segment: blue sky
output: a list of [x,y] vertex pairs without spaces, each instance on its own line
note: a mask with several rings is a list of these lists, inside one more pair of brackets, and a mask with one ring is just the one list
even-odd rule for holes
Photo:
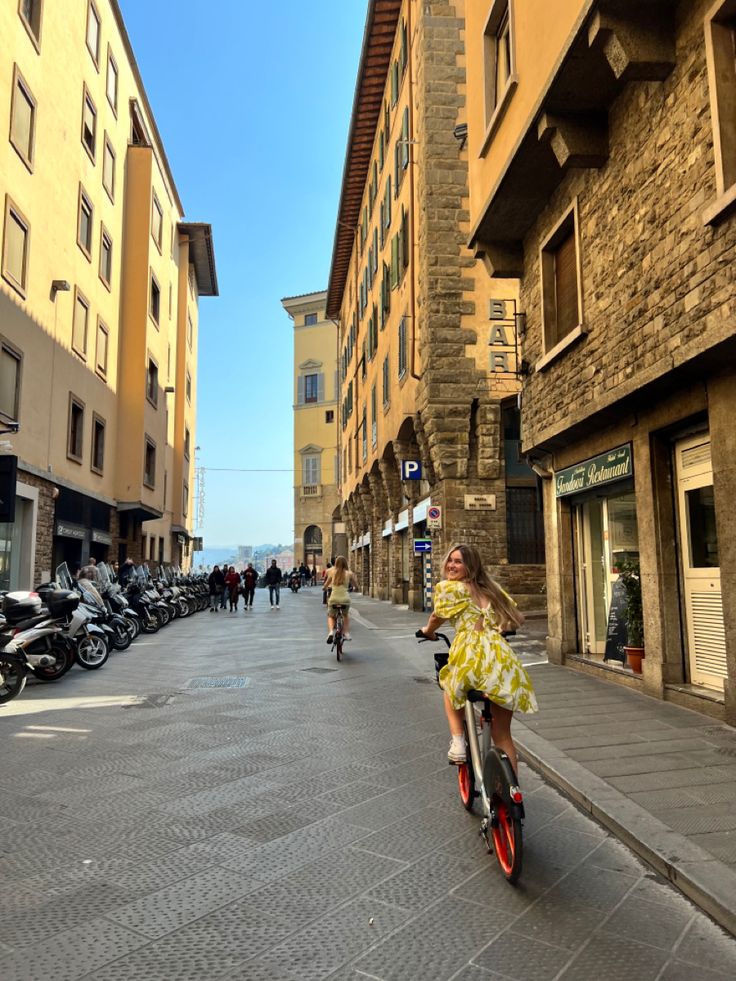
[[[367,5],[363,0],[322,0],[315,4],[286,0],[277,4],[232,0],[212,5],[196,0],[119,0],[124,19],[188,220],[212,222],[220,296],[200,301],[197,444],[199,465],[206,467],[204,546],[293,541],[293,351],[291,322],[280,305],[281,297],[326,289],[349,122]],[[287,472],[217,472],[225,468]]]

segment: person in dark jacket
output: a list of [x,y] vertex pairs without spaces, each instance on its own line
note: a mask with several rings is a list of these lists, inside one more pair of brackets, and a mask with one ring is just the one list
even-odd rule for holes
[[225,588],[225,578],[223,573],[220,569],[218,565],[215,565],[208,579],[210,599],[210,612],[217,612],[219,600],[222,595]]
[[245,612],[252,608],[254,595],[258,580],[258,574],[250,561],[242,574],[243,582],[244,604]]
[[229,595],[229,606],[230,612],[237,612],[239,595],[240,595],[240,575],[231,564],[225,576],[225,583],[228,589]]
[[272,559],[270,567],[266,571],[266,580],[269,590],[269,597],[271,609],[279,610],[280,591],[280,587],[283,577],[282,572],[277,565],[276,559]]

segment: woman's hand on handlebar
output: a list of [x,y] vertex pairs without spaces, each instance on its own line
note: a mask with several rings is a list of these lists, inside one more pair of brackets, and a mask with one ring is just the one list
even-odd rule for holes
[[424,628],[420,628],[417,630],[415,635],[418,639],[423,640],[435,641],[438,639],[436,633],[428,633],[426,627]]

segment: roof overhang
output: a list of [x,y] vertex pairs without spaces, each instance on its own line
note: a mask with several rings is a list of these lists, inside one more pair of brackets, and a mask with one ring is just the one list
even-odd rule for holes
[[327,295],[327,316],[335,320],[339,315],[358,223],[365,185],[370,165],[395,35],[401,8],[401,0],[370,0],[364,34],[348,138]]
[[124,502],[118,501],[116,506],[119,513],[124,513],[135,520],[143,522],[150,520],[156,520],[163,517],[163,512],[140,501]]
[[199,296],[219,296],[212,233],[212,226],[207,223],[180,222],[178,226],[180,234],[186,235],[189,240],[189,258],[194,268]]

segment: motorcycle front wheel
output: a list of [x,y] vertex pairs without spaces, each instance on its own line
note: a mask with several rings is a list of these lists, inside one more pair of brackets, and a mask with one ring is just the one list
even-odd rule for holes
[[22,692],[25,686],[27,678],[26,666],[23,660],[13,655],[0,653],[0,705],[10,701]]
[[109,649],[104,638],[93,635],[89,635],[81,638],[77,645],[76,658],[78,664],[82,667],[88,670],[95,670],[102,667],[106,662],[109,656]]

